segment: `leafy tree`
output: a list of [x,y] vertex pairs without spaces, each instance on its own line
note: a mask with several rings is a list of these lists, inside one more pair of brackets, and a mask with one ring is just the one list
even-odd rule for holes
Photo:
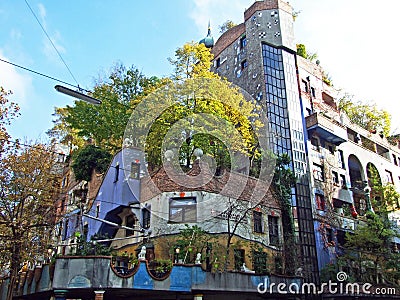
[[11,124],[12,120],[19,116],[19,107],[16,103],[10,102],[7,97],[13,93],[11,91],[7,91],[2,87],[0,85],[0,156],[2,148],[5,143],[10,137],[7,131],[7,126]]
[[399,235],[391,228],[389,220],[384,216],[370,212],[367,212],[365,225],[357,227],[353,234],[347,234],[344,248],[346,254],[339,259],[342,263],[352,267],[350,271],[350,274],[354,280],[364,282],[377,282],[378,275],[380,272],[388,283],[395,284],[400,280],[399,264],[400,260],[400,254],[391,251],[391,242],[394,237]]
[[390,113],[385,110],[378,108],[376,104],[372,103],[353,102],[349,95],[346,95],[339,100],[339,109],[343,110],[347,115],[352,123],[354,123],[372,132],[378,132],[386,137],[389,135],[391,126],[391,117]]
[[291,163],[290,157],[286,154],[276,157],[276,163],[273,182],[274,190],[279,200],[282,212],[282,217],[284,246],[283,253],[285,264],[285,272],[290,275],[294,275],[297,263],[296,260],[296,253],[295,230],[292,212],[291,197],[291,188],[296,184],[296,178],[292,170],[287,166]]
[[[153,104],[159,102],[161,98],[167,102],[168,106],[163,112],[152,124],[150,132],[146,136],[147,140],[146,145],[147,160],[150,168],[161,165],[161,153],[166,150],[161,147],[169,134],[169,145],[181,145],[177,151],[180,163],[189,168],[194,149],[201,148],[205,154],[215,158],[221,166],[229,167],[229,150],[237,150],[249,157],[260,155],[257,149],[258,143],[255,130],[261,128],[262,124],[258,121],[251,122],[251,118],[256,119],[258,107],[244,98],[242,94],[227,81],[221,79],[209,70],[212,53],[202,44],[188,43],[176,50],[176,60],[170,59],[170,61],[175,67],[175,73],[173,77],[173,82],[164,89],[158,90],[147,104],[143,103],[143,107],[137,106],[141,111],[139,120],[135,120],[134,129],[131,130],[132,139],[138,136],[138,131],[141,123],[145,123],[158,107]],[[225,146],[223,141],[228,139],[232,144],[230,149]],[[185,126],[174,129],[178,121]],[[240,133],[240,137],[236,134],[233,129]],[[179,80],[185,78],[186,82]]]
[[9,269],[10,275],[10,284],[7,299],[12,299],[14,284],[22,263],[26,261],[32,261],[46,252],[46,247],[49,242],[51,229],[54,222],[54,200],[57,194],[62,169],[57,164],[58,154],[54,152],[54,147],[41,144],[35,144],[31,146],[23,146],[18,143],[10,143],[4,147],[0,164],[0,236],[3,243],[0,247],[2,266]]
[[102,104],[97,106],[81,101],[75,101],[74,105],[56,109],[54,114],[57,118],[53,129],[48,132],[54,136],[58,136],[62,142],[82,146],[82,138],[92,139],[96,145],[114,153],[122,147],[122,139],[126,125],[133,109],[141,100],[146,95],[152,91],[160,81],[155,77],[145,77],[138,69],[133,66],[127,69],[121,64],[115,65],[107,80],[98,80],[91,95],[96,98],[101,99]]
[[209,49],[203,44],[191,42],[184,44],[181,48],[178,48],[175,52],[175,60],[171,58],[168,59],[175,69],[173,77],[174,80],[178,80],[188,78],[219,78],[218,75],[210,71],[211,64],[213,56]]
[[228,20],[223,23],[223,24],[219,26],[219,32],[222,34],[229,30],[230,29],[236,26],[238,24],[235,24],[232,20]]
[[86,147],[79,149],[73,158],[73,162],[71,166],[74,172],[75,178],[78,181],[84,180],[86,181],[90,181],[93,171],[95,170],[100,173],[104,173],[107,169],[109,165],[112,155],[107,151],[93,145],[87,145]]

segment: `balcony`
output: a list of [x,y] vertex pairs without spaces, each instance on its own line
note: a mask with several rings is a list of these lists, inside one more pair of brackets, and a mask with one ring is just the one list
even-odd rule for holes
[[[94,290],[105,292],[105,299],[118,299],[122,298],[139,299],[193,299],[194,295],[203,294],[206,299],[225,299],[238,295],[254,299],[259,298],[260,294],[257,289],[260,285],[269,292],[274,299],[279,295],[277,288],[278,284],[301,286],[303,279],[298,276],[259,275],[242,272],[231,272],[213,273],[204,271],[200,265],[174,265],[166,277],[158,278],[152,274],[147,261],[140,261],[130,274],[123,275],[115,271],[111,264],[111,257],[97,256],[77,257],[61,257],[57,258],[55,266],[51,271],[49,265],[45,265],[32,271],[24,272],[20,274],[14,299],[49,299],[54,296],[58,299],[94,299]],[[8,278],[0,282],[0,295],[5,295],[8,283]]]
[[334,120],[323,115],[318,113],[314,113],[306,118],[306,126],[309,133],[316,133],[320,137],[325,140],[333,144],[338,145],[342,143],[347,141],[347,133],[346,128]]
[[332,194],[332,198],[340,200],[346,203],[352,204],[353,202],[353,198],[352,193],[349,189],[345,188],[335,187]]

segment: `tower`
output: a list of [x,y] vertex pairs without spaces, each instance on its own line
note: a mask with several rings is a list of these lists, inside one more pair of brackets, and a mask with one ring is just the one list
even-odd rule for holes
[[244,12],[244,22],[234,27],[222,34],[215,44],[212,51],[214,55],[213,71],[249,92],[263,108],[269,120],[270,144],[274,153],[279,154],[285,153],[291,157],[291,168],[297,178],[296,186],[292,190],[292,213],[303,273],[308,281],[318,283],[319,281],[309,182],[309,173],[307,163],[307,132],[305,128],[302,106],[302,100],[299,93],[299,82],[297,74],[296,47],[294,39],[292,7],[287,3],[280,0],[257,1]]

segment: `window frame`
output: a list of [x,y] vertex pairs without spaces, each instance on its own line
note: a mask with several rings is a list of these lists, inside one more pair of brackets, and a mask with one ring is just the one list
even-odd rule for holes
[[268,226],[269,240],[269,244],[274,246],[278,246],[280,241],[279,230],[279,217],[270,215],[268,215]]
[[[196,197],[192,196],[193,197],[174,197],[169,199],[168,220],[169,223],[196,223],[197,221],[197,201]],[[177,209],[181,211],[181,220],[177,222],[173,215],[179,213],[179,212],[172,213],[171,210],[173,209]],[[194,218],[188,218],[189,215],[192,210],[194,210]],[[189,202],[185,205],[184,202]],[[190,202],[194,202],[191,205]],[[180,205],[179,202],[180,202],[182,203]]]
[[256,233],[264,233],[263,218],[263,213],[260,211],[254,210],[253,213],[253,232]]

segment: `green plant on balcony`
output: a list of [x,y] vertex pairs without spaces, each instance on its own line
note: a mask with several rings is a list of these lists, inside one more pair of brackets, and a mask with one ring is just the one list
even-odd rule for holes
[[160,279],[166,277],[172,269],[173,264],[171,259],[159,259],[158,260],[154,260],[150,262],[149,263],[149,270],[151,274],[152,275],[156,278]]

